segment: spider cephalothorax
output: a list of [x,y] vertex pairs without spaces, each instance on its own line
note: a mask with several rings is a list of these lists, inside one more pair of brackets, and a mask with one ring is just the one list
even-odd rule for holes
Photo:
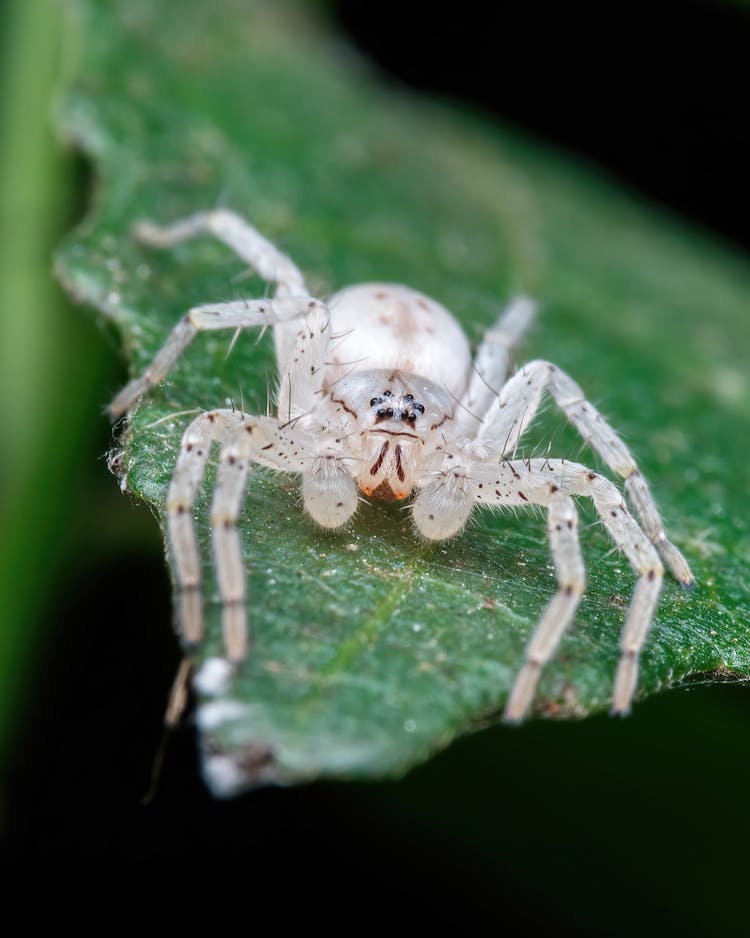
[[[353,460],[352,471],[361,490],[366,496],[389,501],[406,499],[413,491],[420,473],[426,452],[432,452],[435,447],[433,439],[437,430],[452,416],[455,405],[440,387],[425,379],[399,370],[370,369],[355,372],[335,383],[329,398],[334,410],[331,418],[342,431],[342,448],[350,452]],[[385,297],[395,288],[385,285],[377,285],[373,289]],[[373,388],[383,388],[380,393],[370,397]],[[325,402],[320,409],[325,413]]]
[[[364,284],[346,288],[325,303],[310,297],[298,267],[240,217],[226,210],[197,214],[163,229],[145,222],[136,229],[141,240],[162,248],[204,232],[217,236],[276,288],[275,298],[203,305],[192,309],[181,319],[145,374],[131,381],[110,405],[114,417],[129,411],[143,394],[163,378],[198,331],[273,326],[280,381],[277,418],[221,409],[200,414],[185,431],[167,502],[170,541],[180,595],[179,622],[186,641],[199,641],[202,633],[201,567],[191,513],[213,442],[222,445],[211,517],[227,659],[237,663],[245,657],[247,624],[245,579],[237,525],[251,463],[301,475],[304,509],[322,527],[339,528],[355,514],[361,493],[382,500],[413,500],[409,507],[416,530],[424,539],[443,540],[460,532],[474,507],[543,506],[548,512],[548,533],[559,586],[529,642],[524,661],[506,705],[506,718],[517,722],[529,709],[540,672],[574,617],[584,586],[584,570],[578,538],[575,496],[588,496],[617,547],[626,555],[638,579],[624,625],[613,697],[613,712],[627,712],[637,685],[638,659],[656,608],[665,565],[680,583],[691,586],[693,576],[681,552],[667,539],[656,505],[630,451],[573,380],[548,361],[530,361],[508,379],[509,353],[531,322],[534,305],[524,297],[516,298],[486,335],[472,362],[467,339],[453,316],[437,302],[410,288],[392,284]],[[547,392],[614,474],[621,478],[635,517],[629,513],[620,490],[602,475],[576,463],[554,458],[517,460],[512,456]]]

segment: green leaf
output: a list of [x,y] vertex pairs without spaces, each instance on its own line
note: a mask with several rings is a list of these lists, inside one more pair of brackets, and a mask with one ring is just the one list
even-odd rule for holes
[[[405,282],[434,296],[455,312],[474,342],[494,320],[504,300],[521,289],[538,297],[543,310],[523,354],[553,360],[577,380],[633,447],[674,538],[693,566],[700,585],[690,595],[668,582],[642,661],[640,697],[693,674],[750,674],[748,615],[748,533],[744,509],[750,391],[746,372],[748,272],[745,260],[619,191],[599,176],[497,126],[381,86],[359,60],[314,17],[315,6],[230,0],[169,2],[80,0],[69,5],[79,56],[62,108],[63,131],[91,156],[99,176],[95,209],[58,254],[57,269],[71,292],[118,325],[134,374],[146,366],[181,314],[194,303],[262,295],[266,288],[219,244],[201,239],[161,253],[135,243],[130,226],[141,216],[165,222],[220,203],[240,212],[298,262],[316,296],[366,279]],[[400,508],[367,503],[343,533],[324,532],[303,514],[297,480],[258,470],[253,475],[241,526],[248,572],[253,639],[252,654],[225,696],[199,706],[209,784],[221,795],[267,781],[296,782],[321,776],[372,777],[401,773],[463,733],[495,718],[521,662],[526,641],[555,586],[542,516],[478,513],[462,536],[438,546],[418,541]],[[229,336],[198,338],[163,385],[141,404],[123,434],[121,462],[129,490],[147,502],[164,525],[164,499],[181,435],[197,410],[232,402],[264,414],[275,371],[270,341],[244,336],[228,356]],[[588,589],[575,625],[539,683],[537,713],[578,717],[608,707],[623,616],[635,578],[584,505]],[[528,451],[597,461],[552,408],[528,438]],[[213,577],[204,496],[197,510],[206,567],[208,632],[198,661],[220,654],[220,611]]]

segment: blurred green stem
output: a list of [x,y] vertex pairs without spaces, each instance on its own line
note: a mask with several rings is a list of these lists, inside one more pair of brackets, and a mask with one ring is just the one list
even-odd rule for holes
[[49,0],[16,0],[6,6],[0,72],[0,344],[0,770],[5,768],[24,700],[33,653],[41,632],[41,623],[53,613],[52,590],[65,550],[65,538],[76,501],[71,488],[92,382],[100,370],[99,358],[51,277],[51,250],[71,218],[71,163],[55,142],[51,118],[51,101],[60,66],[61,9]]

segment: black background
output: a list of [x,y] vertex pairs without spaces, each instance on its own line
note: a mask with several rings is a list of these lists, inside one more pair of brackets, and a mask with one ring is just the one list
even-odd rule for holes
[[387,0],[369,6],[353,0],[339,0],[334,5],[355,42],[390,75],[417,88],[481,107],[553,144],[585,156],[659,202],[746,245],[750,242],[747,184],[750,132],[747,112],[749,13],[741,4],[635,0],[620,7],[596,2],[486,4],[467,0],[451,14],[420,5]]
[[[88,542],[84,524],[54,611],[57,627],[13,774],[6,845],[11,855],[53,859],[76,857],[153,861],[176,874],[183,889],[210,872],[245,881],[254,916],[261,907],[283,922],[304,887],[311,888],[310,915],[341,925],[343,907],[354,900],[366,923],[382,917],[394,928],[404,920],[392,903],[400,899],[425,927],[453,922],[483,931],[539,931],[544,934],[723,933],[746,919],[750,702],[747,689],[725,686],[679,691],[648,701],[626,722],[596,717],[578,725],[530,725],[520,730],[493,729],[462,741],[400,782],[263,790],[230,803],[215,802],[202,789],[189,725],[169,738],[157,795],[148,807],[140,804],[159,743],[164,700],[180,654],[168,629],[170,601],[156,527],[143,509],[135,511],[117,494],[99,459],[110,441],[104,425],[93,452],[84,454],[92,490],[112,520],[139,531],[127,544]],[[487,4],[464,2],[449,14],[432,5],[341,0],[331,5],[353,41],[384,69],[384,79],[453,98],[461,107],[479,107],[549,143],[580,154],[643,195],[745,249],[750,245],[747,188],[750,143],[746,110],[750,15],[739,7],[714,3],[632,2],[616,11],[603,3]],[[114,354],[104,401],[125,376]]]

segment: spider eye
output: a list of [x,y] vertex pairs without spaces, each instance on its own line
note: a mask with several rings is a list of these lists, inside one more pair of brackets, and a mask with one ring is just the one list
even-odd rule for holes
[[383,392],[383,396],[386,397],[390,397],[392,396],[392,392],[390,390],[386,390]]
[[408,414],[407,419],[409,423],[414,424],[416,420],[416,414],[412,412]]
[[376,412],[376,416],[381,419],[389,419],[393,417],[393,410],[390,408],[381,408]]
[[418,403],[414,405],[414,409],[420,413],[420,414],[424,414],[425,409],[423,405],[420,403]]
[[414,401],[414,396],[411,394],[407,394],[404,398],[405,401],[410,403]]
[[381,403],[381,398],[375,397],[370,400],[370,402],[369,406],[373,407],[380,403]]

